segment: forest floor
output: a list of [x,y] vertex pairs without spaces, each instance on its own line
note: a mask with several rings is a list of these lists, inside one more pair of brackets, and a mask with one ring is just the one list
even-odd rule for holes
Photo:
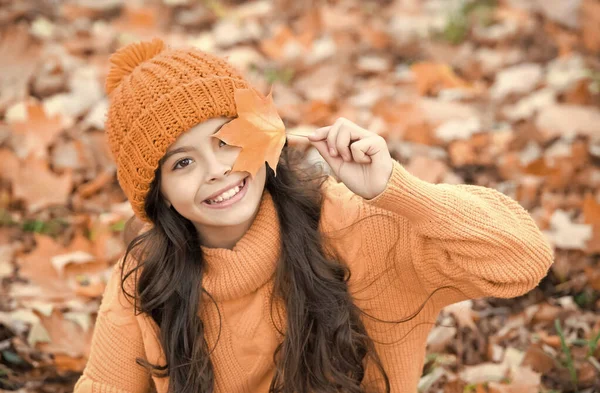
[[[419,386],[421,392],[493,392],[497,393],[600,392],[600,0],[491,0],[469,1],[439,0],[380,0],[220,2],[216,0],[108,1],[0,1],[0,390],[26,392],[70,392],[86,363],[97,309],[109,269],[123,252],[122,229],[132,211],[116,181],[115,170],[104,136],[104,118],[108,104],[104,86],[109,54],[129,42],[159,36],[171,45],[191,45],[225,56],[265,93],[272,84],[274,100],[289,132],[300,132],[331,124],[341,115],[386,138],[392,155],[412,173],[432,183],[467,183],[492,187],[519,201],[529,211],[555,248],[555,263],[537,289],[517,299],[477,299],[445,308],[429,337],[427,358]],[[310,148],[306,158],[318,159]]]

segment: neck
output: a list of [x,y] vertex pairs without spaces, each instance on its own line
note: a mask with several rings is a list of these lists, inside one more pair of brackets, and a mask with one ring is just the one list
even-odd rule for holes
[[258,212],[258,208],[251,219],[241,224],[234,226],[201,226],[195,225],[199,234],[202,246],[210,248],[220,248],[232,250],[233,248],[246,233],[252,224]]

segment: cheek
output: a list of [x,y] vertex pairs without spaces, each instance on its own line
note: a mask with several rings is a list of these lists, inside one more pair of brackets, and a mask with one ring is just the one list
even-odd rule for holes
[[256,193],[261,195],[264,189],[266,180],[266,166],[263,166],[257,173],[254,184],[255,185]]
[[170,179],[163,184],[164,194],[177,210],[178,207],[185,209],[185,206],[195,203],[195,198],[198,192],[199,184],[191,179],[187,176],[182,176],[175,179]]

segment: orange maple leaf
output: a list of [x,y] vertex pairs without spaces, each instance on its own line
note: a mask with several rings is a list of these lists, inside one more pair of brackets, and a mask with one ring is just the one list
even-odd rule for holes
[[286,139],[285,126],[278,114],[272,98],[272,91],[265,97],[254,88],[247,89],[236,89],[234,93],[238,117],[223,126],[214,136],[228,144],[242,148],[231,171],[248,171],[253,178],[266,161],[276,174],[277,164]]

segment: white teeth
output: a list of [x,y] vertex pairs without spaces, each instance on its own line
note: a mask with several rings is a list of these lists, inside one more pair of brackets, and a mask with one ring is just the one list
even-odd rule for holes
[[237,194],[240,190],[242,186],[237,186],[225,192],[219,196],[217,198],[208,200],[209,203],[218,203],[231,198]]

